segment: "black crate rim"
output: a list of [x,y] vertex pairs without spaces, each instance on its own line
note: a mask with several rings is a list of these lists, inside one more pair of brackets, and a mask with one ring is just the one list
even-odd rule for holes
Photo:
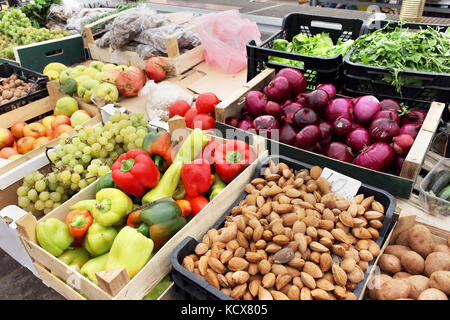
[[[198,243],[194,238],[187,236],[181,243],[176,246],[171,255],[171,263],[173,268],[172,275],[175,286],[178,287],[177,280],[180,275],[196,289],[200,288],[206,290],[206,294],[220,300],[234,300],[225,294],[182,266],[180,260],[185,257],[180,257],[180,252],[184,247],[193,242]],[[376,241],[381,249],[388,236],[388,232],[392,227],[395,221],[394,213],[396,206],[396,200],[391,194],[381,189],[362,183],[358,192],[362,193],[360,190],[364,188],[374,193],[378,193],[384,196],[389,203],[385,211],[385,215],[382,228],[379,230],[380,234]],[[292,170],[294,165],[309,169],[314,166],[291,158],[280,155],[271,155],[261,160],[261,161],[255,169],[255,173],[251,179],[260,177],[261,168],[268,165],[269,161],[272,160],[277,163],[280,161],[286,163]],[[371,273],[377,259],[374,258],[369,264],[369,268],[364,273],[364,280],[359,283],[353,292],[358,297],[362,292],[368,280],[369,274]],[[218,229],[224,223],[226,216],[230,215],[231,209],[239,203],[247,195],[245,191],[238,198],[225,212],[212,227]],[[188,288],[180,288],[185,291],[188,291]],[[300,170],[298,167],[293,170]]]

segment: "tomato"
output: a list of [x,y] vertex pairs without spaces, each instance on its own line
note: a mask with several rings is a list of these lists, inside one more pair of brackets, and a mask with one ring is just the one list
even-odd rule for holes
[[199,95],[196,101],[196,107],[198,111],[198,113],[209,113],[214,114],[215,110],[215,106],[220,102],[216,95],[214,93],[208,92]]
[[184,117],[187,112],[188,111],[192,108],[190,106],[186,101],[182,100],[177,100],[170,105],[169,109],[170,117],[177,115]]
[[186,112],[184,116],[187,127],[193,129],[194,118],[198,115],[198,112],[196,108],[192,108]]
[[206,130],[215,128],[215,120],[211,115],[206,113],[204,113],[196,115],[193,122],[194,128],[199,128],[203,130]]

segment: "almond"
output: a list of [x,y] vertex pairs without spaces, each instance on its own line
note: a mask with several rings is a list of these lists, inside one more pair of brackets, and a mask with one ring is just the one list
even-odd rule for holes
[[243,258],[245,255],[245,249],[241,247],[237,248],[234,252],[234,257],[241,258]]
[[251,296],[256,297],[258,293],[260,285],[261,285],[261,280],[252,280],[249,285],[249,292],[253,295]]
[[258,249],[262,249],[266,248],[267,243],[266,242],[265,240],[261,239],[259,240],[255,243],[255,247]]
[[233,252],[229,250],[224,250],[221,254],[219,259],[222,264],[227,264],[229,261],[233,256]]
[[203,255],[208,251],[209,247],[208,245],[202,242],[203,243],[198,243],[196,247],[195,248],[194,252],[198,255]]
[[339,299],[345,299],[347,295],[346,294],[346,289],[344,287],[340,286],[335,286],[333,292],[335,296]]
[[314,239],[317,238],[318,234],[317,233],[317,229],[315,227],[309,226],[306,231],[307,236],[309,236]]
[[261,300],[274,300],[270,292],[266,289],[261,286],[260,285],[258,292],[258,299]]
[[321,278],[323,275],[323,273],[321,269],[315,263],[308,261],[306,261],[304,267],[303,266],[303,271],[311,275],[314,279]]
[[222,274],[217,274],[217,278],[220,286],[225,288],[229,288],[230,286],[227,281],[225,276]]
[[319,221],[320,221],[317,217],[313,216],[307,216],[302,220],[308,228],[309,227],[315,227],[315,228],[319,226]]
[[302,258],[298,257],[294,257],[291,261],[288,262],[288,265],[294,268],[299,268],[303,267],[305,262]]
[[250,262],[253,263],[257,263],[263,259],[263,258],[259,253],[255,252],[249,252],[245,253],[245,259]]
[[258,274],[259,271],[258,266],[256,263],[250,263],[248,268],[247,270],[250,275],[254,275]]
[[339,215],[339,219],[344,225],[349,227],[353,227],[353,218],[351,214],[346,211],[344,211],[340,214]]
[[319,289],[315,289],[311,291],[311,295],[314,299],[319,300],[329,300],[329,296],[328,294],[325,290]]
[[328,194],[331,189],[331,184],[323,177],[319,177],[317,180],[317,184],[319,189],[322,194]]
[[290,300],[300,300],[300,289],[296,286],[294,285],[290,287],[288,291],[287,296]]
[[217,277],[215,272],[213,270],[209,269],[208,269],[205,276],[205,280],[210,284],[215,287],[215,288],[220,289],[220,285]]
[[332,267],[332,273],[336,284],[337,284],[341,286],[345,286],[345,285],[347,282],[347,275],[345,271],[339,266],[337,264],[333,264]]
[[347,275],[349,281],[355,284],[356,284],[364,280],[364,272],[358,267],[356,267],[352,272]]
[[234,252],[238,247],[239,249],[239,242],[238,244],[237,240],[232,239],[234,240],[229,241],[226,245],[227,250],[232,251],[230,252]]
[[[319,225],[318,227],[325,230],[330,231],[334,228],[334,220],[325,220],[323,219],[319,221]],[[334,218],[334,215],[333,216]]]
[[281,187],[277,186],[278,185],[273,185],[267,192],[267,196],[270,197],[272,197],[282,192],[282,191]]
[[256,204],[258,208],[261,208],[265,203],[265,198],[262,196],[257,196],[256,200]]
[[345,256],[346,248],[343,244],[337,244],[332,246],[331,251],[335,254],[341,257]]
[[315,197],[314,195],[310,193],[306,193],[303,198],[304,198],[304,201],[310,204],[310,209],[314,209],[314,207],[316,203],[317,202]]
[[262,286],[265,288],[270,288],[274,286],[276,281],[276,277],[275,274],[271,273],[266,273],[268,274],[265,274],[262,280]]
[[314,251],[312,252],[311,253],[309,259],[314,263],[318,264],[320,263],[320,259],[321,255],[319,252]]
[[345,300],[355,300],[357,299],[354,293],[352,292],[348,292],[347,291]]
[[219,261],[219,259],[213,257],[209,257],[208,260],[208,264],[215,272],[220,274],[224,272],[225,268],[223,264]]
[[210,259],[206,256],[202,256],[199,261],[198,266],[199,271],[202,276],[206,276],[206,274],[208,266],[208,259]]
[[340,229],[333,229],[331,232],[332,235],[339,241],[343,242],[347,244],[351,244],[347,235],[344,230]]
[[217,242],[217,238],[219,235],[218,231],[215,229],[210,229],[207,233],[208,236],[212,243]]
[[368,261],[366,262],[373,260],[374,257],[373,256],[371,252],[367,250],[361,250],[359,253],[360,259],[363,261]]
[[274,243],[270,243],[266,246],[265,250],[266,252],[271,253],[275,253],[279,251],[282,247],[279,245]]
[[302,280],[303,285],[311,289],[315,289],[316,287],[316,282],[314,278],[309,274],[305,272],[301,272],[300,276],[301,282]]
[[334,289],[334,285],[332,283],[325,279],[321,279],[317,280],[316,284],[318,288],[327,291],[333,291]]
[[307,287],[303,287],[300,292],[300,300],[312,300],[311,290]]
[[298,251],[301,253],[305,253],[307,249],[307,241],[305,235],[301,233],[298,233],[294,235],[295,242],[296,241],[298,244]]
[[372,210],[377,211],[384,214],[385,211],[384,207],[381,203],[377,201],[373,201],[371,205]]
[[321,253],[328,252],[329,250],[328,248],[318,242],[314,241],[312,241],[309,246],[311,250]]
[[364,199],[361,203],[361,205],[366,209],[364,210],[368,210],[371,206],[371,205],[374,200],[374,196],[370,196],[370,197]]
[[274,254],[273,259],[274,263],[280,264],[287,263],[292,260],[293,256],[294,258],[294,253],[293,249],[287,247],[280,250],[276,253]]
[[364,217],[368,220],[383,220],[384,218],[384,214],[380,212],[376,211],[367,211],[364,213]]
[[290,189],[286,190],[286,196],[290,197],[291,198],[299,198],[301,194],[302,193],[298,190],[294,188],[288,188]]
[[284,226],[288,227],[292,227],[297,220],[298,222],[298,217],[296,213],[287,213],[282,215],[282,219]]
[[285,286],[290,282],[292,278],[290,274],[284,273],[286,274],[281,274],[277,276],[275,284],[277,289],[278,290],[282,289]]
[[377,239],[379,237],[379,233],[377,229],[370,227],[366,229],[370,232],[370,233],[372,237],[372,239]]
[[192,258],[188,256],[187,256],[183,259],[182,266],[185,268],[189,271],[192,272],[194,271],[194,262]]
[[298,233],[300,233],[304,234],[306,231],[306,224],[302,221],[297,221],[293,224],[292,228],[292,232],[293,230],[294,235]]
[[289,300],[289,298],[283,293],[279,291],[274,290],[270,290],[271,295],[273,296],[274,300]]
[[271,230],[274,235],[278,235],[283,234],[284,230],[284,226],[283,225],[282,220],[275,220],[271,225]]
[[380,248],[377,243],[373,241],[369,243],[369,247],[368,249],[373,256],[376,257],[380,254]]
[[351,272],[355,269],[356,265],[356,261],[354,259],[348,258],[346,258],[342,260],[340,267],[346,272]]
[[323,245],[329,249],[331,248],[333,244],[333,240],[330,240],[332,239],[325,237],[323,237],[319,239],[319,243]]
[[271,268],[271,264],[265,258],[258,263],[258,268],[261,274],[264,275],[270,272]]
[[255,230],[254,228],[253,235],[253,242],[256,242],[261,239],[262,235],[264,231],[264,228],[262,226],[258,226]]
[[269,215],[272,210],[270,209],[272,209],[272,205],[270,201],[266,202],[260,209],[259,212],[260,212],[262,216],[266,216]]
[[280,264],[272,264],[271,267],[271,272],[275,274],[277,277],[279,274],[283,274],[288,272],[287,268],[284,266]]
[[370,226],[376,229],[381,229],[383,225],[383,223],[381,221],[377,220],[370,220],[369,223]]
[[232,271],[237,271],[246,270],[249,264],[245,259],[238,257],[232,257],[228,263],[228,269]]
[[283,235],[277,235],[273,237],[272,241],[276,244],[283,246],[288,244],[290,240],[287,236]]
[[371,239],[372,237],[372,236],[368,230],[364,228],[360,227],[361,228],[353,228],[352,231],[352,235],[357,238],[360,239]]
[[328,253],[324,253],[320,255],[319,265],[322,272],[326,272],[329,270],[330,270],[332,263],[332,258],[330,254]]
[[245,283],[240,285],[239,285],[235,287],[234,288],[232,291],[230,295],[233,299],[237,300],[241,298],[244,294],[247,288],[247,284]]
[[234,271],[232,278],[234,282],[238,285],[246,283],[249,279],[250,276],[248,272],[244,271],[236,271],[235,273]]

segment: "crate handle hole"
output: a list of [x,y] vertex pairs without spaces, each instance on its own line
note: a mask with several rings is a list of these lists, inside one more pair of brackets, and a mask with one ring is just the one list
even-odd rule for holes
[[64,51],[62,50],[64,49],[59,49],[51,51],[50,51],[44,54],[48,57],[52,57],[55,56],[62,55]]
[[312,20],[310,26],[312,27],[323,28],[335,30],[342,30],[343,28],[342,24],[338,23],[326,22],[322,21]]

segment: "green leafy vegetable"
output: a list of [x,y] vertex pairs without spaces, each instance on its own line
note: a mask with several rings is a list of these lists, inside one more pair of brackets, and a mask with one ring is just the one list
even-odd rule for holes
[[77,84],[75,80],[71,78],[69,78],[66,83],[62,86],[60,87],[59,91],[65,94],[72,96],[77,90]]
[[46,22],[47,12],[51,5],[55,3],[55,4],[59,4],[62,0],[35,0],[20,8],[20,10],[30,19],[32,26],[36,28],[45,27]]

